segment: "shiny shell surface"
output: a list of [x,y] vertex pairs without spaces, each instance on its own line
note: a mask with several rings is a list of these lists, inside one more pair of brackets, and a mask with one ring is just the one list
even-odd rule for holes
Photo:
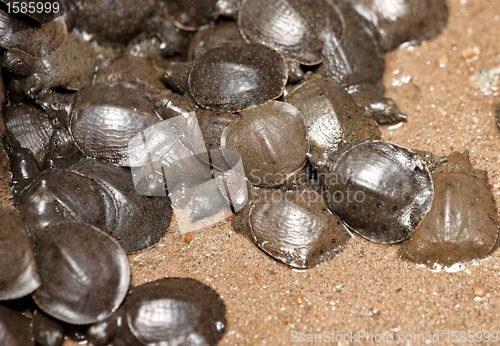
[[189,89],[191,94],[200,107],[229,112],[235,112],[255,106],[276,98],[281,95],[287,80],[287,70],[285,61],[282,55],[273,49],[258,44],[227,46],[212,49],[196,60],[189,76]]
[[96,84],[79,92],[73,113],[70,119],[70,131],[81,150],[91,157],[102,158],[121,165],[128,165],[128,144],[134,135],[161,120],[154,112],[149,100],[140,88],[131,87],[127,84],[117,84],[112,86]]
[[125,297],[128,291],[130,276],[130,271],[127,256],[121,247],[108,235],[99,230],[85,224],[70,222],[63,222],[50,227],[49,231],[41,238],[35,248],[35,258],[37,263],[42,284],[33,294],[33,298],[38,306],[49,315],[65,322],[78,325],[93,323],[104,319],[117,309]]
[[172,206],[168,197],[151,197],[140,195],[135,189],[130,171],[107,162],[90,159],[80,161],[70,169],[85,177],[92,179],[97,183],[106,188],[115,199],[117,213],[115,226],[111,235],[124,249],[128,253],[134,253],[154,246],[168,230],[172,216]]
[[32,242],[27,233],[21,215],[15,209],[8,207],[0,206],[0,245],[0,268],[2,268],[0,275],[0,301],[20,298],[31,293],[40,286],[41,282],[37,273],[33,252]]
[[413,233],[424,217],[430,211],[433,195],[433,189],[431,176],[427,168],[416,154],[403,147],[385,142],[378,141],[357,144],[343,153],[333,166],[327,179],[329,207],[331,211],[340,217],[348,227],[369,240],[379,243],[395,243],[409,238]]
[[363,16],[357,9],[355,3],[346,1],[339,1],[337,4],[343,16],[345,26],[343,32],[342,37],[338,40],[329,40],[325,41],[323,63],[318,67],[318,71],[323,77],[333,79],[342,86],[346,86],[363,82],[375,83],[381,79],[385,68],[385,61],[382,49],[379,42],[378,33],[373,23]]
[[334,82],[325,79],[317,75],[313,75],[286,94],[285,101],[296,107],[300,112],[305,122],[310,149],[310,162],[316,166],[324,163],[328,156],[337,152],[339,156],[341,151],[357,143],[369,140],[381,140],[381,133],[376,123],[361,107],[356,104],[348,93]]
[[8,13],[6,9],[2,6],[0,9],[0,47],[9,49],[16,48],[24,52],[33,57],[38,58],[48,56],[58,49],[63,43],[67,35],[67,29],[66,24],[63,18],[59,17],[53,20],[43,24],[33,23],[22,18]]
[[342,34],[343,28],[342,15],[331,1],[323,0],[280,0],[276,1],[256,0],[243,0],[238,18],[238,25],[243,36],[248,42],[259,43],[270,47],[282,53],[286,59],[295,60],[303,64],[312,65],[320,63],[323,58],[323,47],[325,41],[329,41],[333,45],[334,40],[339,41]]
[[20,312],[4,306],[0,305],[0,338],[3,346],[34,346],[35,344],[31,330],[30,325],[31,320]]
[[221,148],[235,150],[240,154],[247,179],[253,184],[260,186],[274,186],[282,184],[290,174],[301,168],[305,164],[308,147],[304,122],[298,110],[291,105],[283,102],[273,101],[251,109],[241,112],[239,118],[234,119],[224,131],[221,140]]
[[188,278],[166,278],[144,284],[134,288],[131,294],[127,297],[125,309],[128,326],[135,337],[143,343],[149,345],[215,345],[222,337],[226,329],[227,322],[225,315],[226,311],[224,303],[218,293],[209,287],[196,280]]
[[312,190],[299,190],[263,189],[252,199],[249,214],[250,235],[258,246],[272,257],[292,267],[301,268],[311,267],[330,259],[343,249],[350,236],[346,231],[341,220],[329,211],[327,206],[321,195]]
[[402,246],[405,256],[416,262],[425,264],[431,267],[435,265],[451,266],[457,263],[465,264],[473,260],[485,257],[493,248],[497,241],[499,230],[497,210],[494,198],[490,190],[483,180],[466,173],[456,172],[438,172],[433,174],[434,188],[434,198],[431,209],[411,238],[405,241]]
[[115,203],[112,195],[95,182],[90,179],[74,173],[57,169],[44,170],[19,196],[16,206],[23,215],[27,229],[35,245],[43,235],[48,231],[48,227],[64,220],[74,220],[92,225],[110,234],[115,227],[116,211]]

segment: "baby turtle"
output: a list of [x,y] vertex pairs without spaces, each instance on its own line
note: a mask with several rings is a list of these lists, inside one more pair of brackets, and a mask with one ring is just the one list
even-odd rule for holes
[[42,310],[51,316],[68,323],[80,325],[94,323],[103,320],[114,312],[119,306],[125,297],[129,288],[130,272],[127,256],[121,247],[108,235],[95,228],[81,223],[69,222],[62,222],[51,227],[38,243],[35,248],[35,257],[42,284],[32,295],[35,302]]
[[381,79],[384,71],[385,66],[384,53],[380,45],[377,29],[369,18],[366,18],[364,14],[359,12],[359,5],[354,2],[346,1],[338,1],[336,3],[343,17],[344,28],[342,33],[342,37],[332,35],[325,41],[323,52],[324,58],[322,63],[317,70],[323,77],[332,79],[343,86],[347,86],[363,82],[375,83]]
[[[227,112],[237,112],[266,102],[279,97],[283,92],[287,79],[287,67],[283,56],[275,50],[259,44],[250,44],[246,45],[227,45],[209,50],[195,61],[189,75],[188,83],[190,93],[200,107]],[[168,80],[170,76],[168,74],[164,77]],[[174,85],[183,83],[170,83]]]
[[41,24],[35,23],[25,20],[20,16],[9,14],[3,6],[0,6],[0,47],[8,49],[15,48],[22,51],[31,56],[37,58],[45,57],[51,54],[59,48],[65,40],[67,35],[67,27],[64,19],[60,17],[46,23]]
[[306,65],[312,65],[320,63],[323,58],[324,41],[334,37],[338,42],[342,35],[344,25],[342,15],[338,10],[337,6],[327,0],[280,0],[276,1],[256,0],[243,0],[238,18],[238,25],[243,38],[249,42],[258,43],[268,46],[282,53],[287,60],[294,60]]
[[134,135],[154,124],[158,123],[161,119],[154,111],[150,101],[145,94],[143,84],[118,83],[113,85],[101,84],[96,84],[82,90],[78,93],[73,112],[70,117],[69,129],[80,149],[89,156],[108,160],[119,165],[128,165],[128,144]]
[[27,96],[33,99],[37,99],[46,94],[50,89],[58,87],[64,88],[70,90],[79,90],[90,84],[93,76],[96,62],[96,58],[94,50],[89,43],[83,40],[80,36],[73,34],[68,34],[68,36],[60,48],[52,54],[44,58],[34,58],[21,50],[13,48],[8,50],[3,56],[2,65],[4,68],[17,75],[26,76],[24,87],[24,91]]
[[32,242],[27,233],[21,216],[15,209],[4,206],[0,206],[0,245],[0,276],[0,301],[20,298],[31,293],[39,287],[41,283],[36,268],[33,252]]
[[241,157],[246,177],[252,184],[260,186],[274,186],[282,184],[288,176],[304,166],[308,149],[308,144],[306,138],[306,128],[299,112],[294,106],[283,102],[273,101],[241,112],[239,117],[233,120],[223,133],[221,139],[221,146],[223,153],[226,148],[238,151]]
[[350,236],[346,231],[341,220],[329,211],[326,203],[321,195],[315,191],[310,189],[291,190],[273,189],[262,189],[252,195],[249,207],[241,211],[248,220],[248,233],[257,246],[272,257],[292,267],[304,269],[315,266],[336,256],[344,247]]
[[440,32],[446,24],[448,16],[448,10],[445,0],[413,0],[393,1],[389,2],[376,0],[358,0],[358,2],[366,6],[374,17],[374,21],[377,27],[383,49],[386,51],[392,50],[405,43],[413,44],[428,38]]
[[355,144],[369,140],[381,140],[381,134],[377,125],[361,107],[356,104],[348,93],[334,82],[323,78],[318,75],[312,75],[289,92],[284,99],[299,110],[305,122],[310,149],[310,154],[308,158],[314,167],[324,166],[328,158],[333,159],[334,154],[337,158],[342,151]]
[[20,146],[29,150],[33,155],[41,168],[48,149],[48,145],[54,128],[54,124],[39,108],[28,103],[23,103],[10,104],[5,110],[4,117],[5,128],[4,135],[4,142],[8,148],[14,148],[17,142]]
[[89,330],[89,343],[93,345],[105,345],[111,342],[115,345],[216,345],[225,333],[227,321],[225,315],[226,311],[224,302],[216,291],[196,280],[188,278],[166,278],[144,284],[133,288],[132,293],[127,296],[124,306],[120,308],[118,312],[105,321],[91,326]]
[[489,254],[497,242],[499,231],[498,215],[495,200],[491,191],[488,187],[486,171],[474,170],[468,159],[468,155],[455,152],[448,156],[448,162],[432,174],[435,191],[431,209],[410,239],[403,242],[402,248],[406,257],[418,263],[422,263],[431,267],[442,266],[448,267],[457,264],[467,264],[473,260],[482,258]]
[[401,146],[381,141],[370,141],[355,145],[343,153],[332,167],[330,173],[327,177],[328,198],[330,210],[340,217],[349,228],[366,238],[374,242],[387,244],[399,242],[409,238],[431,208],[433,193],[432,181],[430,173],[417,154]]

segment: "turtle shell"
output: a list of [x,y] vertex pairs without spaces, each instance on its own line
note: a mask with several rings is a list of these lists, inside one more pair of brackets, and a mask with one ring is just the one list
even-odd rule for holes
[[307,65],[318,64],[323,58],[323,47],[325,39],[333,42],[332,37],[339,41],[342,34],[343,28],[342,15],[334,4],[327,0],[279,0],[275,1],[261,0],[246,0],[242,3],[238,19],[238,25],[243,38],[249,42],[259,43],[273,48],[282,53],[286,59],[296,60],[301,63]]
[[24,226],[21,215],[15,209],[4,206],[0,206],[0,222],[2,226],[0,229],[0,266],[2,270],[0,273],[0,300],[8,300],[20,298],[31,293],[40,286],[40,280],[36,270],[32,244]]
[[20,312],[4,306],[0,305],[0,340],[2,341],[2,345],[9,346],[16,346],[20,345],[27,346],[35,346],[35,341],[30,326],[31,319],[30,319]]
[[460,172],[437,172],[432,175],[435,189],[434,198],[431,209],[411,238],[402,243],[405,256],[416,262],[425,264],[431,267],[435,265],[451,266],[457,263],[463,264],[486,256],[496,244],[499,232],[499,227],[496,204],[493,196],[490,190],[483,180],[469,174]]
[[379,243],[395,243],[409,238],[413,233],[424,217],[430,211],[433,195],[433,189],[431,176],[427,168],[416,154],[406,148],[390,143],[378,141],[360,143],[345,151],[334,164],[327,178],[328,196],[330,210],[340,217],[348,227],[369,240]]
[[323,78],[317,75],[313,75],[304,81],[286,95],[285,101],[296,107],[301,113],[306,125],[310,149],[309,161],[316,167],[325,163],[327,157],[331,158],[336,151],[340,156],[340,150],[344,150],[347,144],[351,145],[369,140],[381,140],[381,133],[376,123],[352,98],[345,90],[334,82]]
[[70,119],[70,131],[79,147],[84,152],[89,156],[97,158],[103,158],[119,165],[128,165],[128,143],[136,134],[161,120],[155,113],[149,100],[140,87],[133,87],[128,84],[121,83],[110,86],[106,84],[96,84],[88,88],[81,90],[78,94],[73,113]]
[[8,13],[4,7],[0,5],[0,47],[9,49],[16,48],[24,52],[33,57],[38,58],[44,57],[51,54],[61,46],[65,39],[67,34],[67,28],[64,18],[59,17],[46,23],[38,25],[30,22],[22,18]]
[[274,258],[292,267],[299,268],[309,268],[332,258],[341,251],[350,237],[346,231],[340,219],[329,211],[325,202],[320,194],[310,189],[300,190],[263,189],[253,198],[249,212],[250,235],[257,246]]
[[196,60],[189,76],[189,91],[199,106],[205,108],[229,112],[235,112],[249,108],[279,97],[283,92],[287,79],[287,69],[284,57],[275,50],[259,44],[225,46],[211,49]]
[[308,149],[308,144],[306,138],[306,128],[303,120],[298,110],[290,104],[273,101],[257,107],[243,111],[238,118],[234,119],[224,131],[221,138],[221,150],[229,149],[236,150],[241,157],[246,177],[251,183],[260,186],[274,186],[282,184],[286,181],[288,176],[304,166]]
[[45,312],[51,316],[68,323],[79,325],[93,323],[103,320],[118,308],[128,292],[130,277],[130,271],[127,256],[121,247],[108,235],[95,228],[81,223],[69,222],[63,222],[50,227],[49,231],[41,238],[35,248],[35,257],[42,284],[32,296],[37,305]]

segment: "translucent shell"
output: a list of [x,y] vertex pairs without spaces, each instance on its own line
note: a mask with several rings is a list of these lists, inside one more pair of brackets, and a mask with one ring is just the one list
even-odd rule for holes
[[431,209],[411,238],[403,243],[403,249],[406,256],[417,262],[431,266],[435,264],[450,266],[456,263],[466,263],[486,256],[494,247],[498,238],[499,228],[496,205],[493,195],[484,181],[469,174],[458,172],[433,173],[435,194]]

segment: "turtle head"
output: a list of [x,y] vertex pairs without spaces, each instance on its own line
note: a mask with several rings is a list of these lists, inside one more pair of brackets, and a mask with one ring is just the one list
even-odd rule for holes
[[32,58],[25,53],[16,49],[8,49],[4,54],[1,63],[2,63],[2,67],[14,74],[22,76],[27,76],[31,72],[32,64]]

